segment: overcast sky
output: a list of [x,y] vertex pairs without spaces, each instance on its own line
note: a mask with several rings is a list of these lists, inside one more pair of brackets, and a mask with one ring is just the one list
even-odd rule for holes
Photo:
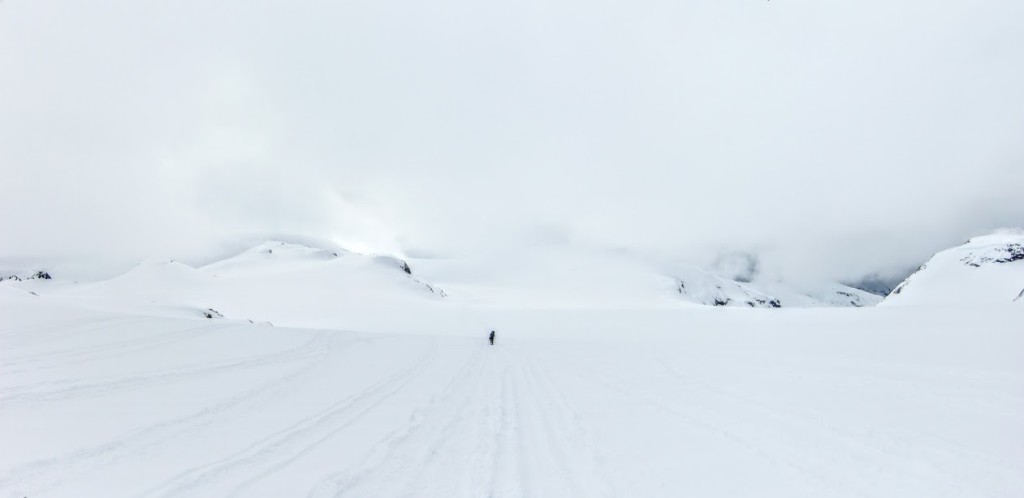
[[797,1],[361,0],[343,2],[6,0],[0,3],[0,258],[68,255],[128,259],[151,255],[196,254],[243,234],[283,232],[333,239],[360,250],[437,255],[485,254],[495,248],[566,240],[700,259],[728,249],[756,251],[785,271],[834,277],[917,265],[934,251],[996,227],[1024,225],[1024,2],[1015,0],[948,1],[924,0]]

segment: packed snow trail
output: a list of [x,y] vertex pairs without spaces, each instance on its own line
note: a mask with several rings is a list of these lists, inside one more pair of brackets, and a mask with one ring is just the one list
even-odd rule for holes
[[[719,315],[658,315],[645,312],[493,315],[519,331],[499,328],[497,346],[487,346],[486,329],[471,337],[421,330],[412,335],[292,329],[239,322],[122,315],[28,302],[21,299],[0,304],[0,497],[372,497],[852,496],[1019,496],[1024,494],[1024,343],[1020,331],[1002,326],[1023,316],[1013,309],[929,318],[915,310],[796,314]],[[527,323],[550,324],[548,330],[525,332]]]

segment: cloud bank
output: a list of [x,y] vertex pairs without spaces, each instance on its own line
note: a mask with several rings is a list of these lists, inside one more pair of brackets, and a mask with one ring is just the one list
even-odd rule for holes
[[666,1],[611,2],[551,1],[329,2],[35,2],[12,0],[0,4],[0,258],[99,257],[122,261],[158,254],[199,254],[245,233],[286,232],[334,240],[360,250],[457,256],[561,239],[711,262],[728,250],[758,253],[764,267],[786,274],[842,278],[915,266],[937,250],[993,228],[1024,225],[1024,74],[1023,3],[1013,0],[977,2],[869,1],[843,3]]

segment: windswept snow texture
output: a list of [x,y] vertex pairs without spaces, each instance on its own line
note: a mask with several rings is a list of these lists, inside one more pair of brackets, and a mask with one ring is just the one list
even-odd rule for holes
[[[149,316],[106,311],[69,295],[34,295],[17,287],[1,286],[0,297],[0,498],[161,497],[681,497],[1004,497],[1024,495],[1024,333],[1024,307],[775,310],[691,308],[672,310],[523,310],[465,307],[456,311],[380,313],[375,327],[352,331],[294,329],[254,325],[238,320]],[[224,265],[211,275],[175,266],[161,268],[173,282],[221,278],[249,267]],[[280,265],[283,276],[312,263],[303,259]],[[486,345],[486,331],[497,329],[497,345]]]
[[963,245],[940,252],[896,288],[884,301],[883,305],[947,305],[1008,303],[1014,301],[1024,289],[1024,232],[1008,232],[976,237]]

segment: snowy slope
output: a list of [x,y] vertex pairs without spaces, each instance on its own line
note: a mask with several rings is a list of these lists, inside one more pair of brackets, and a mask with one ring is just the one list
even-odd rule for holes
[[544,308],[671,307],[696,303],[679,296],[675,279],[661,271],[649,262],[621,251],[596,249],[569,245],[539,245],[492,257],[463,256],[451,258],[410,259],[410,263],[420,273],[446,290],[452,302],[494,306]]
[[[539,310],[450,308],[447,313],[378,313],[375,326],[355,332],[259,327],[244,321],[170,318],[80,308],[74,296],[37,296],[7,285],[0,296],[0,497],[381,497],[678,497],[1004,497],[1024,494],[1024,399],[1024,339],[1019,328],[1024,308],[972,309],[899,308],[782,310],[688,308],[672,310]],[[499,330],[497,346],[486,347],[482,325]],[[227,271],[249,271],[244,263],[196,278],[223,278]],[[197,272],[173,267],[163,269],[189,280]],[[397,335],[378,331],[388,323],[400,324]]]
[[335,248],[327,249],[306,244],[267,241],[231,257],[196,268],[177,260],[147,260],[126,273],[104,281],[71,286],[68,281],[48,282],[17,279],[0,283],[34,291],[70,293],[95,306],[124,311],[127,304],[145,311],[146,306],[163,306],[165,315],[186,316],[205,314],[212,309],[228,317],[309,327],[344,327],[350,322],[344,319],[367,308],[409,309],[442,303],[541,308],[675,308],[692,305],[764,308],[874,306],[881,298],[831,281],[806,286],[776,281],[742,281],[689,264],[662,261],[620,250],[609,250],[569,244],[540,245],[492,258],[411,259],[413,269],[404,261],[391,257],[362,255]]
[[679,294],[694,303],[715,306],[744,306],[756,308],[782,308],[782,302],[776,297],[768,295],[757,289],[752,283],[735,281],[692,266],[676,264],[672,266],[670,273],[675,277]]
[[961,246],[939,252],[918,270],[898,286],[882,303],[887,306],[906,305],[959,305],[1008,303],[1018,298],[1024,289],[1024,232],[1004,232],[973,238]]
[[498,259],[476,260],[470,258],[410,260],[417,270],[448,291],[454,301],[478,304],[556,308],[573,307],[668,307],[673,308],[689,305],[754,308],[856,306],[872,306],[882,299],[877,296],[839,284],[828,282],[811,285],[761,281],[742,282],[694,265],[677,262],[665,262],[619,250],[607,250],[569,245],[536,246]]
[[444,299],[444,292],[415,276],[404,262],[394,258],[369,256],[342,251],[333,251],[297,244],[269,241],[229,258],[197,269],[177,261],[148,261],[113,279],[64,289],[56,294],[96,308],[175,316],[202,316],[211,310],[224,317],[311,327],[336,327],[344,324],[344,315],[350,310],[382,307],[397,308]]
[[798,284],[766,281],[759,281],[754,283],[764,292],[770,293],[778,299],[788,307],[861,307],[874,306],[880,303],[883,298],[875,294],[838,283],[832,282]]

